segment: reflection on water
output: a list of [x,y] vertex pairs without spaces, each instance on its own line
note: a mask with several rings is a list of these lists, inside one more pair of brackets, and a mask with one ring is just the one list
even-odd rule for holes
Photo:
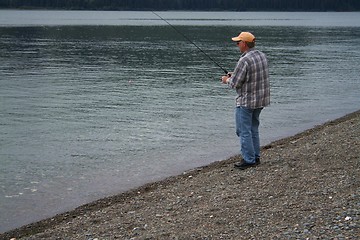
[[[359,18],[359,12],[196,12],[166,11],[164,12],[156,12],[169,21],[174,25],[203,26],[288,26],[334,27],[337,26],[356,27],[360,27]],[[0,10],[0,26],[75,26],[73,25],[82,26],[143,26],[166,25],[166,23],[157,16],[152,11],[52,11],[34,10],[30,11],[8,10]]]
[[[0,189],[0,218],[2,231],[66,210],[95,199],[118,192],[224,158],[238,153],[238,143],[234,133],[233,109],[235,93],[219,83],[221,70],[168,26],[50,26],[44,27],[14,27],[0,28],[0,135]],[[258,48],[266,52],[270,61],[271,73],[272,105],[264,110],[262,116],[262,144],[266,143],[358,109],[359,80],[357,67],[360,62],[360,28],[267,27],[255,26],[250,29],[258,38]],[[179,30],[187,35],[211,56],[229,70],[233,68],[239,56],[236,46],[228,39],[242,30],[239,26],[176,26]]]

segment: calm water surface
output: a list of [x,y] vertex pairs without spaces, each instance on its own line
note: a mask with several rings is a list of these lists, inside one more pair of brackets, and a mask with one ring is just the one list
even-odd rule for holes
[[[73,12],[51,11],[0,11],[0,232],[71,209],[84,203],[124,191],[148,182],[157,180],[237,154],[239,147],[234,131],[233,111],[235,93],[219,82],[222,71],[200,52],[150,12]],[[228,70],[232,70],[239,56],[237,48],[229,39],[241,31],[253,31],[258,40],[257,48],[268,54],[271,70],[272,105],[263,111],[261,130],[262,145],[359,109],[360,27],[358,21],[360,13],[220,13],[162,12],[161,14]]]

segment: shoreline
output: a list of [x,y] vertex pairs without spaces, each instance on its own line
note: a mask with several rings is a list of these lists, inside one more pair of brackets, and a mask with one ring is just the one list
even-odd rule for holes
[[[235,236],[242,236],[246,238],[287,238],[342,237],[352,239],[359,235],[360,201],[359,165],[360,161],[359,139],[360,131],[360,110],[304,131],[293,136],[278,140],[262,147],[262,162],[260,166],[243,171],[232,168],[233,163],[240,160],[238,155],[203,167],[190,170],[181,175],[169,177],[160,181],[146,184],[141,187],[83,205],[73,210],[0,234],[0,239],[47,239],[51,238],[90,239],[177,239],[236,239]],[[338,211],[349,206],[349,211],[332,213],[332,207]],[[328,220],[324,213],[331,213]]]

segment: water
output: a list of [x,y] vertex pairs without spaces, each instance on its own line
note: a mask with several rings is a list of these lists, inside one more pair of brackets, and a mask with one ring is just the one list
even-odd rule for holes
[[[210,26],[291,26],[309,26],[332,27],[336,26],[355,27],[360,27],[358,12],[182,12],[178,11],[174,12],[171,11],[167,12],[160,12],[162,17],[168,20],[174,25],[201,26],[201,25]],[[80,26],[84,26],[88,25],[93,26],[142,26],[165,25],[167,24],[151,12],[123,11],[49,11],[29,11],[7,10],[0,10],[0,26],[72,26],[76,25]]]
[[[148,182],[154,181],[237,154],[239,146],[234,131],[233,111],[235,93],[220,83],[221,70],[172,29],[149,12],[74,12],[50,11],[7,11],[0,11],[0,98],[0,232],[62,212],[96,199],[121,192]],[[257,36],[259,49],[266,52],[270,61],[272,104],[262,112],[261,136],[262,144],[293,134],[359,109],[360,27],[358,21],[360,13],[224,13],[162,12],[161,14],[228,70],[232,70],[239,56],[237,47],[228,39],[243,30],[252,31]]]

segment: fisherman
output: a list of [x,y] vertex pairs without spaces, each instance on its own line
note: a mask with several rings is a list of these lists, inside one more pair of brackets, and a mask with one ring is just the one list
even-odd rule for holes
[[235,163],[234,167],[244,170],[245,169],[260,164],[260,158],[259,117],[262,109],[270,104],[270,88],[268,63],[265,53],[255,49],[255,36],[249,32],[242,32],[237,36],[232,38],[232,41],[236,42],[242,54],[234,70],[234,72],[221,78],[223,84],[227,84],[230,88],[235,89],[238,95],[236,99],[236,109],[235,113],[236,133],[240,139],[241,153],[243,161]]

